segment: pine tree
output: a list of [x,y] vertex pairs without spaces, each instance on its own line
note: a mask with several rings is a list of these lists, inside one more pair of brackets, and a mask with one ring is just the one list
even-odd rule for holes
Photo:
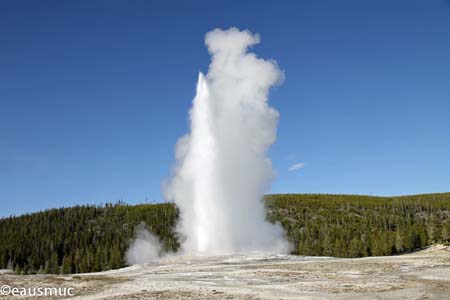
[[350,243],[349,250],[349,257],[362,257],[363,255],[362,244],[360,240],[360,239],[354,237]]
[[395,247],[396,253],[400,253],[404,251],[405,247],[404,240],[404,236],[401,232],[397,231],[395,237]]
[[62,273],[65,274],[71,274],[72,272],[72,259],[71,255],[67,256],[64,256],[63,260],[62,261]]

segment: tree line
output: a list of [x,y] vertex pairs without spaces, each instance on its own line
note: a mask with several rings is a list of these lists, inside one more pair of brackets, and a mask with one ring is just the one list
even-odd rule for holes
[[[264,198],[269,222],[279,222],[285,230],[287,238],[293,246],[292,254],[302,255],[348,257],[359,257],[398,254],[427,246],[436,243],[450,243],[450,193],[394,197],[381,197],[346,195],[298,194],[269,195]],[[176,252],[180,245],[175,229],[179,214],[175,205],[170,203],[154,204],[129,205],[119,202],[102,206],[78,206],[67,208],[52,209],[36,213],[0,219],[0,269],[9,268],[23,274],[42,273],[79,273],[100,271],[125,267],[124,256],[133,238],[135,226],[142,222],[161,239],[164,251]]]
[[171,204],[147,204],[132,206],[120,202],[113,205],[109,204],[102,206],[78,206],[67,208],[52,209],[41,212],[14,217],[5,218],[0,220],[0,268],[9,268],[21,273],[80,273],[100,271],[119,268],[125,266],[124,255],[134,235],[134,228],[140,223],[144,221],[148,228],[161,239],[164,251],[175,251],[179,245],[174,233],[174,229],[178,214],[176,207]]
[[295,246],[294,254],[320,256],[351,257],[380,256],[397,254],[413,250],[437,243],[450,243],[450,193],[395,197],[383,197],[344,195],[273,195],[267,196],[267,206],[268,218],[273,222],[281,222],[291,243]]

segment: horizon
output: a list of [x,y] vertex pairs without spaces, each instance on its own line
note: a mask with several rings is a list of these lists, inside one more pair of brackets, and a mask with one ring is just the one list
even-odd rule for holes
[[[172,201],[150,202],[146,202],[128,203],[121,200],[117,200],[116,202],[111,202],[97,203],[95,204],[91,203],[77,204],[69,206],[64,206],[48,208],[43,209],[35,211],[30,211],[23,213],[15,215],[10,215],[0,216],[0,220],[9,218],[13,218],[20,217],[26,215],[32,215],[51,210],[68,209],[79,206],[83,206],[104,208],[107,205],[137,206],[144,205],[159,205],[170,204],[177,205]],[[353,194],[334,194],[324,193],[296,193],[274,194],[267,194],[263,197],[272,196],[300,195],[316,196],[314,195],[323,196],[346,196],[380,198],[395,199],[405,197],[423,196],[432,195],[445,195],[450,194],[450,192],[439,192],[435,193],[415,194],[395,195],[381,196],[375,195]]]
[[69,2],[50,1],[28,2],[26,6],[10,1],[0,3],[0,21],[4,46],[0,49],[1,77],[0,144],[0,218],[62,207],[113,203],[120,200],[130,205],[165,201],[161,191],[162,182],[170,178],[175,161],[174,150],[177,139],[188,131],[188,112],[195,94],[195,82],[199,72],[206,73],[210,60],[204,45],[204,35],[213,29],[234,27],[260,34],[262,42],[250,49],[259,57],[276,60],[285,77],[284,82],[270,91],[269,104],[280,112],[276,141],[269,152],[276,175],[269,194],[316,194],[391,197],[449,192],[450,162],[446,155],[450,152],[450,111],[448,80],[450,73],[450,1],[380,1],[370,3],[348,0],[337,3],[327,1],[284,2],[283,6],[267,1],[232,2],[208,5],[206,1],[191,3],[137,1],[130,5],[120,2],[95,1]]

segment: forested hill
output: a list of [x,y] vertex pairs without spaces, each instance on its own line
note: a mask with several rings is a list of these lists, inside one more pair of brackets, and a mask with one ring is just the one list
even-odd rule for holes
[[[289,194],[266,196],[267,218],[272,222],[280,222],[285,229],[288,237],[293,246],[293,254],[353,257],[396,254],[433,244],[450,242],[450,193],[394,197],[382,197],[343,195]],[[164,251],[176,251],[180,245],[174,232],[178,216],[177,208],[172,204],[145,204],[132,206],[118,203],[104,206],[80,206],[56,209],[25,215],[0,219],[0,268],[14,268],[17,272],[30,273],[38,272],[55,273],[74,273],[106,270],[124,266],[124,255],[134,234],[134,227],[141,222],[145,222],[150,230],[160,237],[164,245]]]

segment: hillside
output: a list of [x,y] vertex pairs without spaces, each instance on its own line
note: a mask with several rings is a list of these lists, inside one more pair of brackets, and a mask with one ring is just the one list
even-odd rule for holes
[[[448,243],[450,239],[450,193],[394,197],[381,197],[346,195],[330,195],[300,194],[270,195],[266,197],[267,217],[271,222],[280,222],[286,230],[287,236],[293,246],[292,254],[346,257],[359,257],[397,254],[436,243]],[[150,230],[161,238],[165,251],[176,251],[179,245],[174,229],[178,215],[176,207],[171,204],[145,204],[133,206],[118,203],[99,207],[95,206],[80,206],[56,209],[14,217],[0,219],[0,268],[14,268],[17,272],[30,273],[38,272],[51,273],[79,273],[99,271],[124,267],[123,257],[133,236],[134,227],[141,222],[145,222]]]

